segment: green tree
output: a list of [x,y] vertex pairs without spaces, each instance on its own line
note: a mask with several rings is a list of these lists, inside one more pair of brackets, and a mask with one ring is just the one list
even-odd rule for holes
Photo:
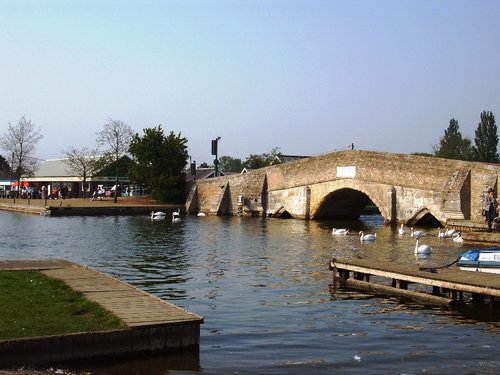
[[243,165],[245,168],[252,169],[258,169],[270,165],[267,162],[266,154],[259,154],[261,155],[255,154],[250,154],[244,162]]
[[483,111],[480,116],[481,120],[475,132],[475,145],[473,148],[474,159],[478,161],[492,163],[497,163],[499,160],[499,156],[497,151],[498,143],[498,134],[494,114],[490,111]]
[[4,172],[9,173],[11,172],[11,168],[9,163],[1,154],[0,156],[0,172]]
[[180,134],[176,135],[172,131],[166,136],[160,124],[154,128],[148,128],[143,130],[143,135],[135,134],[130,142],[129,151],[133,158],[133,162],[130,167],[129,174],[133,180],[147,184],[151,195],[155,199],[162,201],[178,201],[182,199],[183,195],[183,187],[182,172],[187,163],[188,158],[187,139]]
[[278,147],[274,147],[270,153],[256,154],[250,154],[247,158],[243,164],[244,168],[256,169],[272,165],[280,162],[276,162],[278,157],[283,155]]
[[267,155],[267,163],[268,161],[269,165],[276,164],[280,164],[284,161],[281,160],[282,155],[283,155],[279,147],[274,147],[269,154],[265,154]]
[[228,156],[221,156],[219,159],[219,168],[224,172],[240,172],[243,168],[243,164],[241,160],[241,159]]
[[463,160],[472,160],[472,153],[471,140],[466,137],[464,138],[459,130],[459,126],[458,121],[452,118],[447,129],[444,132],[444,136],[440,138],[440,144],[434,147],[434,155],[443,158]]

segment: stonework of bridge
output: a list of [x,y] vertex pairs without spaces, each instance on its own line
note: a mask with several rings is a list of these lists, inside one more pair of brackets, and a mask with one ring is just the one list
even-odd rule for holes
[[500,171],[500,165],[411,155],[358,150],[336,152],[263,168],[244,173],[196,181],[192,187],[186,203],[187,213],[201,212],[220,215],[285,216],[303,219],[358,219],[367,205],[375,205],[387,223],[423,224],[437,221],[443,225],[449,220],[464,219],[474,221],[483,221],[481,213],[485,193],[490,186],[497,190]]

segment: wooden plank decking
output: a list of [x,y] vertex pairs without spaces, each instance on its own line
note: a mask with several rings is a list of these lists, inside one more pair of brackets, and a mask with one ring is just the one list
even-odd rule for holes
[[[441,303],[449,303],[463,300],[463,293],[470,293],[475,297],[480,296],[494,298],[500,297],[500,275],[488,273],[467,271],[461,270],[456,266],[440,269],[436,273],[419,270],[418,266],[400,264],[362,259],[346,258],[348,259],[331,259],[329,266],[336,274],[342,282],[363,288],[404,295],[409,297]],[[414,284],[433,288],[431,292],[413,291],[408,289],[409,284]],[[373,280],[372,275],[390,281],[389,286]]]
[[0,341],[0,364],[32,364],[127,353],[188,350],[199,350],[200,326],[204,318],[93,269],[62,260],[9,260],[0,262],[0,270],[37,270],[51,277],[62,280],[75,290],[80,292],[88,299],[96,302],[122,320],[130,329],[108,332],[87,333],[40,338]]

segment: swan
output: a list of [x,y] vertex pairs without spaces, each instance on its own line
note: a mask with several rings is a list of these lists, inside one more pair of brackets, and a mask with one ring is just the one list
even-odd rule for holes
[[410,232],[410,237],[418,238],[424,236],[425,236],[425,231],[421,230],[414,231],[414,229],[412,226]]
[[456,235],[458,233],[456,229],[449,229],[445,231],[445,236],[448,237],[452,237]]
[[460,232],[456,232],[453,237],[453,242],[457,243],[461,243],[460,244],[464,242],[463,237],[462,239],[461,234]]
[[404,235],[405,233],[405,229],[403,224],[401,224],[401,225],[398,232],[399,232],[399,235]]
[[445,232],[440,230],[439,228],[438,230],[438,238],[442,239],[446,238],[446,234]]
[[348,229],[342,228],[341,229],[333,228],[332,230],[332,234],[335,235],[346,235],[349,231]]
[[167,213],[160,211],[156,211],[158,212],[151,211],[151,216],[165,216],[166,214]]
[[424,244],[419,246],[419,237],[416,237],[415,252],[415,254],[428,254],[432,252],[432,248],[428,245],[426,245]]
[[153,211],[151,214],[151,220],[163,220],[165,219],[165,215],[155,215],[155,214]]
[[362,231],[359,232],[360,240],[361,241],[374,241],[376,238],[376,234],[364,234],[364,232]]
[[180,207],[177,211],[173,211],[172,214],[173,217],[180,216]]
[[196,215],[199,217],[203,217],[207,215],[206,214],[202,212],[200,212]]
[[180,222],[183,220],[179,217],[180,213],[180,210],[172,212],[172,221],[173,223]]

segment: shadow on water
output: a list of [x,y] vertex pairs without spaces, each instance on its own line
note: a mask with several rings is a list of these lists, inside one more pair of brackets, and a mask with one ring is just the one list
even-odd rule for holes
[[79,371],[92,371],[93,374],[106,375],[165,375],[173,372],[188,373],[195,373],[201,371],[199,353],[181,353],[171,353],[167,355],[158,354],[156,355],[144,355],[128,356],[125,358],[119,358],[111,359],[107,358],[99,359],[84,363],[75,363],[71,364],[71,369]]

